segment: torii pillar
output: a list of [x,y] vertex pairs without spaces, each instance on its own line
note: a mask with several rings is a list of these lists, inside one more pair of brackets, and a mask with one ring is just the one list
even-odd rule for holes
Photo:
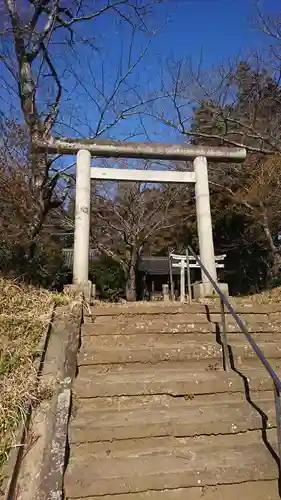
[[79,291],[81,291],[88,302],[91,302],[91,299],[95,294],[91,281],[89,281],[89,247],[90,225],[90,207],[91,185],[91,153],[87,150],[79,150],[77,154],[76,173],[76,186],[75,209],[74,253],[73,254],[73,283]]
[[[199,245],[200,260],[209,272],[215,282],[217,282],[217,277],[214,248],[210,201],[209,185],[208,180],[207,158],[204,156],[199,156],[194,159],[195,183],[196,213],[197,217],[197,226]],[[201,272],[202,283],[197,283],[193,286],[194,290],[194,298],[198,298],[212,296],[214,292],[213,287],[203,271]],[[224,283],[220,283],[220,286],[227,295],[228,293],[228,286]]]
[[[91,179],[114,180],[160,183],[195,183],[196,206],[200,259],[216,283],[217,281],[209,193],[207,165],[207,160],[214,162],[242,162],[246,157],[246,149],[241,147],[232,148],[171,144],[155,144],[151,143],[91,140],[49,137],[45,142],[39,141],[36,147],[49,153],[72,154],[77,154],[76,204],[73,282],[75,286],[84,289],[90,286],[88,279],[89,246],[90,206],[90,189]],[[105,168],[91,168],[91,156],[107,158],[138,158],[151,160],[194,161],[194,172],[186,171],[158,171]],[[202,282],[194,286],[195,297],[213,296],[214,290],[206,275],[202,271]],[[220,282],[220,286],[224,291],[228,290]]]

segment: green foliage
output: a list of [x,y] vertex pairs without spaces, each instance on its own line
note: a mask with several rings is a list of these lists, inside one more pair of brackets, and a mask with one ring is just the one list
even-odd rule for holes
[[278,275],[273,277],[268,284],[267,288],[270,289],[272,289],[276,288],[281,287],[281,275]]
[[217,211],[214,220],[214,237],[216,253],[226,253],[224,279],[228,282],[231,294],[234,295],[258,293],[269,286],[269,272],[270,250],[259,227],[255,223],[255,221],[241,212],[237,213],[231,210],[231,204],[224,211],[221,206],[221,212]]
[[54,246],[44,248],[40,246],[35,249],[35,251],[29,266],[29,275],[32,283],[39,283],[42,287],[50,289],[61,289],[63,285],[71,282],[71,274],[65,263],[63,256],[59,248]]
[[[194,144],[217,146],[241,142],[250,148],[246,160],[241,166],[231,164],[209,163],[208,170],[210,185],[213,224],[216,253],[227,253],[225,264],[226,268],[224,279],[229,283],[231,294],[241,294],[256,293],[279,284],[281,252],[277,244],[277,234],[280,229],[280,216],[281,202],[279,181],[280,177],[280,149],[278,145],[279,137],[277,132],[280,128],[281,94],[281,87],[272,70],[259,64],[250,64],[242,61],[229,73],[225,73],[225,83],[221,82],[224,92],[218,87],[218,93],[213,94],[211,100],[203,100],[194,110],[192,132],[201,134],[193,139]],[[272,151],[271,156],[262,155],[264,151]],[[268,137],[271,142],[267,144]]]
[[89,272],[90,279],[95,283],[98,291],[102,299],[106,299],[112,301],[116,301],[119,297],[124,297],[125,293],[125,286],[126,282],[124,272],[122,268],[119,263],[114,260],[110,257],[103,255],[98,260],[91,262]]
[[4,375],[8,375],[14,368],[20,365],[21,361],[19,357],[14,355],[10,353],[4,354],[1,353],[0,362],[0,377]]
[[65,264],[63,256],[60,250],[57,246],[44,246],[39,243],[28,247],[18,244],[16,245],[9,242],[2,241],[0,244],[0,272],[2,277],[19,278],[31,284],[43,287],[44,288],[61,290],[63,285],[71,282],[71,277],[70,272]]

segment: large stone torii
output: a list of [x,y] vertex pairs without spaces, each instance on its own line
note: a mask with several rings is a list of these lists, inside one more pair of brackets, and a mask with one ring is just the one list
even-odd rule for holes
[[[217,278],[212,228],[208,179],[207,160],[214,162],[242,162],[246,157],[246,149],[240,148],[211,147],[187,145],[173,145],[137,142],[127,142],[96,140],[85,140],[50,137],[46,142],[38,141],[35,145],[37,149],[46,151],[50,153],[71,154],[77,154],[76,175],[76,189],[75,222],[73,272],[73,283],[83,289],[88,287],[89,250],[90,208],[90,191],[91,179],[147,182],[158,183],[195,183],[197,225],[199,244],[200,259],[216,282]],[[127,169],[91,167],[91,156],[98,157],[153,159],[185,161],[192,160],[194,164],[194,172],[180,171],[136,170]],[[193,293],[198,297],[210,296],[213,292],[212,286],[202,271],[202,283],[196,285]]]

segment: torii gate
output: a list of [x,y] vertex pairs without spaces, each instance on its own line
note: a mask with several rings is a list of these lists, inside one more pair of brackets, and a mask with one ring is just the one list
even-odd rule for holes
[[[159,183],[195,183],[197,225],[199,244],[200,259],[216,282],[217,278],[212,228],[208,179],[207,160],[214,162],[242,162],[246,157],[246,149],[241,148],[210,147],[187,145],[172,145],[136,142],[103,141],[99,140],[81,140],[51,137],[46,141],[35,144],[38,149],[47,151],[51,153],[70,154],[77,154],[76,173],[76,193],[73,274],[73,283],[81,288],[88,287],[89,254],[90,204],[90,191],[91,179],[146,182]],[[91,157],[105,157],[174,160],[181,161],[193,160],[194,168],[192,172],[138,170],[111,168],[105,168],[91,167]],[[203,272],[202,281],[194,291],[195,295],[202,297],[212,295],[212,286]]]

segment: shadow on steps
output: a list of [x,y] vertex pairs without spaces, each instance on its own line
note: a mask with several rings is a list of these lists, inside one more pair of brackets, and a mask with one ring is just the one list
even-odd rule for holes
[[[253,409],[257,411],[261,418],[262,424],[262,439],[264,444],[274,459],[278,468],[279,472],[278,488],[280,499],[281,497],[281,467],[280,460],[277,454],[268,440],[267,431],[268,417],[251,398],[249,382],[247,377],[235,366],[235,362],[233,354],[232,348],[228,343],[228,349],[231,368],[243,381],[245,395],[247,402],[251,405]],[[215,321],[216,341],[222,348],[223,361],[223,365],[225,368],[225,361],[223,351],[223,343],[221,337],[220,324]],[[206,313],[208,321],[212,322],[210,313],[209,306],[206,306]],[[240,333],[243,335],[243,332]]]

